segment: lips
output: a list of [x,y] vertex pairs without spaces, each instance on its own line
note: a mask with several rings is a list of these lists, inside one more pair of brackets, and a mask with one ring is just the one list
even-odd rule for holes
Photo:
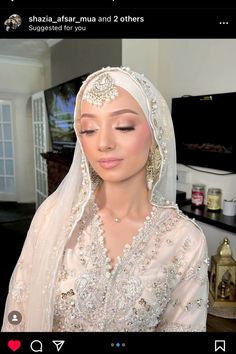
[[107,169],[109,169],[117,166],[118,165],[119,165],[122,160],[123,159],[111,158],[106,158],[98,160],[99,165],[104,168]]

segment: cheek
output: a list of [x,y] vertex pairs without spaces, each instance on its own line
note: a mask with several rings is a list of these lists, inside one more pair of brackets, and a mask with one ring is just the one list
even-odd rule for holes
[[136,131],[132,138],[133,139],[128,139],[126,140],[127,144],[127,150],[128,148],[130,153],[131,152],[135,154],[137,157],[137,154],[147,155],[151,146],[152,139],[149,127],[147,126],[137,129]]
[[86,140],[86,137],[80,139],[83,150],[85,154],[85,155],[90,162],[93,157],[94,146],[93,145],[92,139],[91,138],[89,142],[87,138]]

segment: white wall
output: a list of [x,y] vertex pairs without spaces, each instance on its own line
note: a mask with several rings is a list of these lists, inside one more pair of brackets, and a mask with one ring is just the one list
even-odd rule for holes
[[[161,91],[171,109],[171,98],[178,97],[186,94],[195,95],[236,91],[236,39],[135,39],[137,40],[123,39],[122,65],[129,66],[133,69],[144,73],[157,87]],[[178,170],[187,171],[187,183],[177,183],[177,189],[187,192],[187,197],[191,198],[191,189],[193,183],[202,183],[206,184],[206,189],[210,187],[222,188],[223,198],[231,198],[236,195],[236,175],[220,176],[195,171],[182,165],[178,165]],[[228,233],[215,227],[206,224],[202,224],[209,244],[210,255],[215,253],[220,240],[224,238],[225,234],[229,234],[235,256],[236,258],[236,235]],[[224,173],[224,171],[213,170],[205,168],[199,168],[205,171]]]
[[159,77],[158,84],[169,105],[171,104],[171,98],[181,96],[185,94],[195,95],[236,91],[236,39],[159,39]]
[[158,79],[159,44],[158,40],[154,39],[122,39],[122,65],[130,67],[133,70],[142,73],[155,84],[157,85]]
[[114,39],[85,39],[79,38],[81,39],[64,39],[57,43],[51,47],[51,72],[52,86],[56,85],[87,73],[91,73],[106,66],[121,66],[121,50],[122,44],[121,39],[112,38]]
[[31,95],[44,87],[44,68],[40,61],[23,58],[0,56],[0,98],[11,100],[13,107],[13,129],[15,154],[16,180],[16,188],[17,202],[33,202],[35,199],[34,176],[33,146],[32,131]]

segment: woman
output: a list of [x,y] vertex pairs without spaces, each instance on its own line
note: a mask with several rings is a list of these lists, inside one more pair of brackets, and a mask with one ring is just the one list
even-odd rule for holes
[[[3,331],[205,331],[208,293],[207,268],[207,249],[204,235],[197,225],[181,213],[174,203],[176,174],[175,143],[171,117],[165,100],[145,77],[126,68],[108,67],[98,71],[88,77],[78,93],[75,111],[75,127],[77,142],[73,162],[68,174],[59,187],[40,207],[33,220],[21,255],[12,277],[6,305]],[[9,323],[7,319],[9,312],[18,310],[22,315],[22,322],[17,326]]]

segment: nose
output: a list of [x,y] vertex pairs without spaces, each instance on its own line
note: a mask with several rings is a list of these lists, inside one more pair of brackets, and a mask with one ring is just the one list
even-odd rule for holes
[[111,131],[108,131],[108,129],[101,129],[99,133],[98,140],[98,150],[103,152],[104,151],[109,151],[114,149],[115,147],[115,141],[114,139]]

